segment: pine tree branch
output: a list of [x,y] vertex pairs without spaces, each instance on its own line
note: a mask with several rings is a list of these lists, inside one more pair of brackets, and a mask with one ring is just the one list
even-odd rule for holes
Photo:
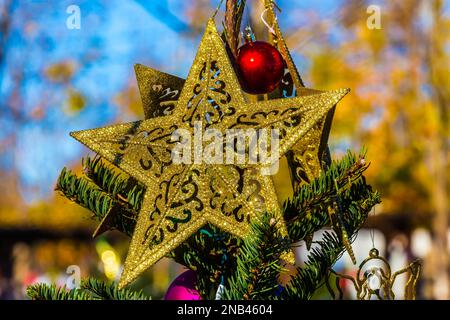
[[55,190],[62,193],[68,199],[88,209],[92,212],[95,219],[100,220],[107,214],[112,205],[112,199],[108,194],[100,189],[89,180],[83,177],[78,177],[65,167],[63,169],[59,176]]
[[[309,299],[318,287],[329,269],[342,255],[345,248],[340,237],[333,233],[329,232],[325,232],[322,240],[317,242],[318,247],[311,250],[308,256],[306,264],[304,268],[298,268],[298,273],[289,283],[286,287],[281,296],[282,299]],[[345,214],[344,218],[346,223],[345,227],[349,235],[349,240],[353,242],[359,229],[366,220],[373,206],[380,202],[380,197],[378,192],[374,192],[368,189],[363,179],[354,184],[350,190],[343,194],[342,199],[342,204]]]
[[63,169],[58,179],[56,190],[60,192],[69,199],[78,204],[92,211],[94,220],[100,221],[112,210],[114,210],[111,228],[114,228],[130,236],[132,235],[143,198],[144,191],[144,187],[131,178],[127,178],[123,175],[116,172],[112,167],[107,165],[97,157],[93,161],[89,158],[83,161],[84,171],[89,180],[85,177],[78,177],[69,170]]
[[89,292],[90,292],[93,297],[103,300],[151,300],[151,298],[146,296],[142,291],[142,290],[137,292],[126,289],[119,290],[115,283],[106,283],[97,279],[90,278],[81,282],[81,288]]
[[278,286],[278,277],[282,269],[280,257],[283,252],[290,249],[290,241],[279,234],[276,225],[277,223],[273,215],[267,214],[262,217],[261,221],[256,221],[251,225],[252,231],[251,236],[244,240],[243,244],[237,257],[237,268],[233,275],[229,278],[224,294],[225,299],[239,300],[243,299],[247,300],[264,299],[273,299]]
[[27,294],[31,299],[36,300],[92,300],[92,297],[87,293],[76,289],[68,290],[64,287],[58,287],[58,288],[54,285],[49,285],[41,283],[32,285],[27,288]]
[[280,294],[280,299],[289,300],[306,300],[311,298],[312,294],[316,291],[325,275],[328,270],[342,254],[344,249],[338,238],[335,234],[326,231],[323,236],[323,240],[317,242],[318,247],[312,248],[307,261],[306,266],[297,270],[297,274],[288,284]]
[[333,206],[336,193],[335,178],[340,192],[345,192],[353,187],[356,183],[361,187],[353,193],[356,197],[360,191],[369,196],[369,193],[364,191],[370,191],[372,188],[364,183],[359,183],[364,179],[362,175],[368,166],[365,161],[365,153],[363,150],[358,157],[349,152],[344,158],[339,161],[334,161],[326,172],[309,184],[304,186],[294,195],[293,199],[287,200],[283,205],[284,216],[288,226],[288,232],[294,243],[303,240],[308,235],[330,223],[328,212],[328,208]]
[[29,286],[27,289],[27,295],[34,300],[151,300],[151,298],[144,295],[142,291],[137,292],[126,289],[118,290],[116,283],[107,283],[96,279],[90,278],[81,282],[81,287],[78,289],[68,289],[65,287],[56,287],[56,285],[50,285],[41,283]]
[[119,202],[124,206],[134,210],[139,211],[143,199],[143,195],[145,191],[145,187],[133,178],[120,172],[110,165],[108,165],[98,156],[93,159],[86,157],[83,161],[83,168],[86,176],[92,180],[100,189],[109,194],[114,199]]

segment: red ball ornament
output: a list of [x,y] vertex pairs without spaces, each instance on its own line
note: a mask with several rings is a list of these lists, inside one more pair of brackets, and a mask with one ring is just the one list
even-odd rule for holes
[[165,295],[164,300],[201,300],[201,297],[199,293],[195,288],[197,277],[196,273],[191,270],[187,270],[189,271],[184,272],[180,275],[172,282],[167,291]]
[[239,70],[240,82],[243,89],[245,91],[252,94],[264,94],[272,92],[279,84],[284,74],[285,64],[280,52],[273,46],[268,43],[261,41],[255,41],[253,42],[249,42],[240,47],[237,58],[237,63]]

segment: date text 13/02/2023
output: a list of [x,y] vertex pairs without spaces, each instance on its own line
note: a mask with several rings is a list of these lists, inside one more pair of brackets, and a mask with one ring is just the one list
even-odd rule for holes
[[195,315],[202,316],[207,318],[211,315],[217,314],[224,315],[257,315],[272,314],[272,305],[251,305],[229,304],[223,304],[217,307],[205,306],[189,306],[186,304],[183,306],[179,306],[177,309],[177,315]]

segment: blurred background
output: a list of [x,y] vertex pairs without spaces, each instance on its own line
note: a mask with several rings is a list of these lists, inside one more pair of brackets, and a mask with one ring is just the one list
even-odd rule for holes
[[[218,4],[218,0],[126,0],[17,1],[0,0],[0,299],[24,299],[26,286],[35,282],[67,283],[72,265],[78,266],[82,277],[92,276],[113,280],[118,278],[128,247],[128,239],[115,231],[93,240],[91,236],[96,226],[89,213],[54,192],[55,182],[64,165],[80,172],[81,158],[90,152],[68,135],[71,131],[142,119],[143,113],[133,69],[135,62],[186,78],[206,22]],[[296,64],[307,86],[319,89],[351,88],[352,92],[338,105],[329,142],[333,157],[338,159],[348,149],[356,151],[366,145],[371,165],[366,174],[368,181],[382,193],[382,204],[377,206],[354,244],[357,260],[364,260],[372,246],[371,231],[376,246],[396,271],[417,257],[423,259],[423,272],[418,288],[418,299],[450,299],[449,230],[449,132],[448,119],[450,95],[449,61],[450,7],[448,0],[394,0],[388,1],[340,0],[277,0],[281,10],[278,19]],[[180,271],[182,267],[163,259],[134,284],[157,299],[162,297],[171,281]],[[258,33],[265,28],[260,17],[263,8],[261,0],[248,0],[244,23],[250,23]],[[356,268],[345,253],[335,269],[351,274]],[[73,4],[81,10],[79,30],[67,23],[73,13]],[[379,9],[381,19],[379,27],[369,28],[368,22],[374,7]]]

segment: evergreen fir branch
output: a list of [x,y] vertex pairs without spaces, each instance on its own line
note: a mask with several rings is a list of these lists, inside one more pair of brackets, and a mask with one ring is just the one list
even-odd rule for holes
[[[351,189],[356,182],[360,187],[358,191],[367,194],[366,189],[370,191],[371,187],[365,184],[358,184],[363,179],[362,174],[368,166],[365,161],[365,153],[363,150],[358,157],[349,152],[341,161],[334,161],[326,172],[309,184],[304,186],[294,195],[293,199],[287,200],[283,205],[284,216],[288,226],[288,231],[293,242],[303,240],[306,236],[330,223],[327,211],[328,207],[333,206],[334,198],[336,194],[335,179],[341,192]],[[358,196],[358,192],[354,195]]]
[[39,284],[32,285],[27,288],[26,292],[29,297],[34,300],[92,300],[92,297],[87,293],[83,291],[77,289],[73,289],[69,290],[65,287],[56,287],[56,285],[50,285],[41,283],[37,283]]
[[[318,287],[330,267],[340,258],[344,251],[344,244],[338,235],[330,232],[325,232],[322,240],[317,242],[318,247],[311,249],[304,267],[298,269],[297,275],[291,280],[282,293],[281,297],[285,299],[309,299]],[[358,182],[353,187],[344,194],[342,204],[345,214],[345,227],[348,232],[350,241],[354,240],[359,229],[366,220],[373,206],[380,202],[380,197],[378,192],[373,192],[366,187],[364,179]]]
[[96,220],[101,220],[108,212],[112,205],[112,199],[108,194],[100,189],[89,180],[84,177],[78,177],[66,168],[63,169],[59,176],[55,190],[60,192],[68,199],[90,210],[93,214]]
[[93,160],[89,156],[82,160],[85,175],[93,181],[100,189],[109,194],[114,199],[131,210],[139,211],[142,203],[145,187],[134,178],[120,172],[110,165],[108,165],[97,155]]
[[56,287],[56,285],[50,285],[41,283],[29,286],[27,289],[27,295],[34,300],[150,300],[151,298],[144,295],[142,291],[136,292],[126,289],[119,290],[116,284],[112,283],[108,283],[92,278],[82,281],[81,288],[68,290],[66,287]]
[[[372,190],[370,186],[366,184],[364,177],[362,177],[352,185],[349,190],[343,192],[340,196],[340,201],[347,210],[354,210],[351,214],[348,211],[343,211],[344,221],[344,227],[346,228],[347,223],[352,213],[351,219],[359,219],[364,218],[357,215],[360,213],[369,210],[376,204],[380,203],[380,196],[378,192]],[[326,206],[333,203],[325,203],[316,207],[311,214],[304,214],[295,220],[287,221],[288,231],[293,242],[297,242],[304,239],[308,235],[330,224],[330,218]],[[353,202],[353,206],[349,205]]]
[[265,214],[260,221],[257,221],[251,224],[252,231],[251,236],[244,240],[237,257],[237,268],[233,275],[229,278],[224,294],[225,299],[239,300],[244,299],[246,300],[273,299],[278,288],[278,277],[282,269],[280,257],[282,253],[290,249],[290,241],[279,234],[276,225],[276,221],[272,214]]
[[[84,177],[78,177],[66,168],[63,168],[57,182],[56,191],[60,192],[70,200],[91,211],[95,220],[100,221],[114,208],[114,219],[111,220],[115,223],[112,227],[130,236],[134,229],[136,219],[138,213],[137,209],[133,208],[129,205],[124,205],[123,201],[118,200],[117,198],[101,189],[90,180]],[[135,204],[140,203],[135,195]]]
[[151,298],[146,296],[142,291],[142,290],[137,292],[126,289],[119,290],[115,283],[106,283],[97,279],[90,278],[81,282],[81,288],[91,293],[91,295],[95,298],[103,300],[151,300]]
[[301,268],[298,268],[296,276],[292,278],[288,284],[280,294],[280,299],[301,300],[306,300],[311,298],[312,294],[316,291],[325,275],[328,270],[342,254],[344,249],[343,245],[335,234],[326,231],[323,236],[323,240],[317,242],[318,246],[311,249],[305,267]]

